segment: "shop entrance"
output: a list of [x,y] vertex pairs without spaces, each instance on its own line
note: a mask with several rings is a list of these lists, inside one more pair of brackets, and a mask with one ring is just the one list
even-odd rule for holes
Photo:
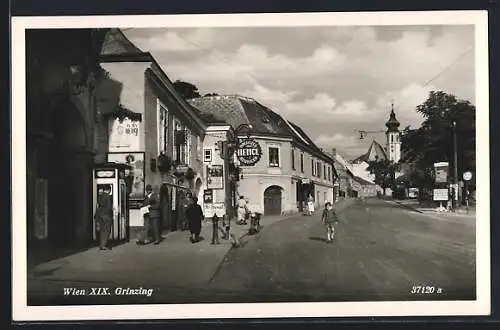
[[264,195],[264,215],[277,215],[281,214],[281,210],[282,208],[281,204],[282,194],[282,188],[278,186],[270,186],[265,190]]

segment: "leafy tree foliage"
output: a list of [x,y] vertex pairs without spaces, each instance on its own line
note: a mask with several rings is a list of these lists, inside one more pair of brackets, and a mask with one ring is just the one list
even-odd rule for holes
[[201,96],[198,90],[198,87],[191,83],[182,81],[180,80],[176,80],[173,84],[174,87],[177,92],[185,99],[189,99],[201,97]]
[[464,171],[475,171],[475,107],[469,101],[459,100],[453,95],[440,91],[432,91],[425,102],[416,107],[416,111],[423,116],[424,120],[420,128],[414,129],[407,127],[402,131],[402,162],[411,164],[408,176],[417,186],[431,188],[433,183],[433,164],[437,162],[450,162],[450,175],[452,179],[454,163],[453,131],[455,128],[457,141],[457,156],[458,180]]
[[367,169],[370,173],[375,175],[375,183],[384,188],[393,188],[395,181],[395,172],[399,170],[399,164],[392,162],[386,159],[377,159],[374,161],[369,161],[368,163],[369,165]]

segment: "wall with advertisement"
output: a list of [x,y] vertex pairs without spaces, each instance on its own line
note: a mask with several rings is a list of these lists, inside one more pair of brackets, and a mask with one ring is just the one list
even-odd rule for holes
[[[108,153],[108,162],[122,163],[132,166],[133,179],[132,188],[131,186],[130,200],[142,201],[145,196],[145,177],[144,173],[145,167],[144,156],[144,152],[122,152],[118,153]],[[132,207],[134,203],[131,203],[131,207]]]
[[128,118],[121,120],[118,118],[113,118],[109,120],[108,126],[109,134],[109,143],[108,152],[120,152],[135,151],[140,150],[140,121],[134,121]]
[[206,175],[207,181],[207,188],[210,189],[224,189],[224,166],[222,165],[207,165]]

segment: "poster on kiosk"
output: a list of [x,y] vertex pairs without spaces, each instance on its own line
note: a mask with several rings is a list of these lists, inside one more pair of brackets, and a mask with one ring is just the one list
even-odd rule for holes
[[[124,164],[113,163],[97,164],[93,170],[93,213],[94,215],[97,207],[97,200],[99,192],[103,190],[107,186],[111,187],[111,192],[113,204],[113,218],[109,240],[113,242],[123,242],[129,240],[129,216],[128,193],[127,182],[126,177],[130,171],[130,167]],[[98,241],[98,234],[96,231],[96,219],[93,219],[93,240]]]

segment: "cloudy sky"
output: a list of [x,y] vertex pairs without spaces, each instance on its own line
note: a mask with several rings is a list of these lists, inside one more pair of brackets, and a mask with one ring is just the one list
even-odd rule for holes
[[372,137],[385,144],[385,134],[377,134],[361,142],[357,130],[383,130],[390,111],[390,101],[394,98],[396,114],[402,126],[418,127],[422,120],[415,111],[415,107],[425,101],[430,90],[442,90],[474,103],[474,26],[405,26],[347,27],[224,28],[123,29],[128,38],[144,51],[150,51],[171,79],[188,81],[197,85],[201,93],[237,94],[252,97],[299,125],[322,147],[330,149],[335,147],[349,158],[354,158],[365,152]]

